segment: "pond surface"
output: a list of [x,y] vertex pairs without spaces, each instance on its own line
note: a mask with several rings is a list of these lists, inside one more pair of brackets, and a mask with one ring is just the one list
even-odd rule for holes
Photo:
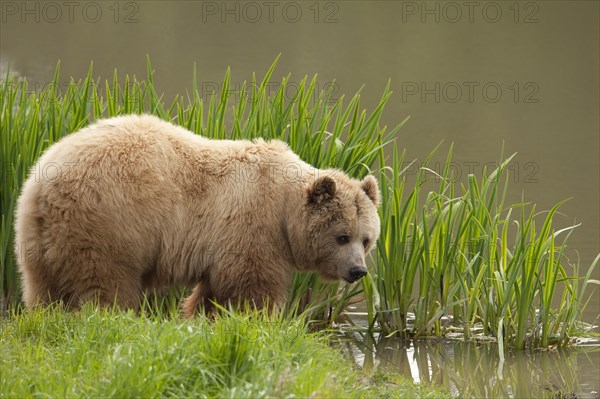
[[399,373],[417,382],[446,387],[454,396],[468,398],[600,398],[599,372],[600,368],[600,346],[582,346],[576,349],[527,352],[517,351],[507,353],[503,362],[500,358],[497,344],[491,343],[477,343],[458,341],[404,341],[392,338],[375,338],[356,334],[355,340],[346,340],[343,345],[361,367],[369,369],[378,368]]
[[547,350],[523,351],[507,348],[502,360],[498,344],[491,339],[463,341],[457,333],[455,339],[432,339],[406,340],[361,332],[368,324],[367,316],[360,303],[351,307],[352,312],[347,312],[357,332],[348,332],[340,336],[340,344],[345,353],[361,367],[372,370],[379,369],[400,374],[418,383],[445,387],[453,396],[463,398],[526,398],[595,399],[600,398],[600,339],[589,338],[578,340],[576,345],[566,348],[551,348]]

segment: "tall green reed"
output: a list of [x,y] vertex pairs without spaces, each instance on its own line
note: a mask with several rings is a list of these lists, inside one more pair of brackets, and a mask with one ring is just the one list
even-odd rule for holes
[[[536,212],[535,205],[524,203],[506,205],[506,194],[509,187],[505,170],[514,155],[502,161],[495,170],[484,170],[480,180],[469,174],[465,186],[451,173],[452,146],[441,171],[435,173],[429,166],[433,151],[417,169],[414,187],[407,190],[409,163],[405,162],[405,154],[394,151],[391,167],[381,169],[382,205],[380,212],[382,227],[373,277],[363,282],[367,300],[369,323],[385,333],[405,337],[438,336],[458,327],[466,339],[480,335],[496,337],[502,344],[507,343],[519,348],[567,344],[572,336],[582,330],[581,313],[591,297],[587,285],[600,283],[589,278],[599,258],[593,262],[585,276],[580,276],[578,264],[572,265],[564,252],[575,225],[557,230],[554,226],[554,216],[562,202],[545,214]],[[438,181],[438,187],[427,192],[425,188]],[[563,292],[560,304],[556,305],[559,292]]]
[[[380,122],[383,109],[390,96],[389,84],[385,89],[379,103],[371,113],[361,108],[359,92],[348,100],[344,97],[335,98],[333,88],[319,91],[316,76],[311,79],[305,77],[294,83],[290,75],[284,77],[275,91],[270,84],[277,59],[262,78],[243,83],[239,92],[231,90],[231,75],[228,69],[220,86],[220,92],[202,93],[195,70],[192,79],[192,92],[185,98],[178,96],[168,105],[156,91],[151,63],[147,61],[147,76],[145,81],[128,78],[120,79],[116,70],[111,81],[94,79],[91,66],[85,78],[77,82],[73,80],[61,90],[59,64],[52,82],[42,90],[30,90],[28,82],[8,72],[0,84],[0,135],[2,139],[0,154],[2,161],[1,209],[0,272],[2,279],[0,295],[9,304],[19,300],[19,283],[13,246],[13,215],[19,190],[32,166],[44,150],[62,137],[83,127],[97,119],[131,113],[150,113],[174,122],[198,134],[211,138],[249,139],[259,137],[284,140],[304,160],[319,168],[332,167],[342,169],[354,177],[360,178],[367,174],[378,159],[378,150],[395,135],[399,126],[389,130]],[[302,274],[295,277],[288,306],[290,310],[317,304],[310,313],[324,319],[338,317],[346,302],[355,296],[356,287],[347,287],[338,296],[338,284],[323,284],[313,275]]]

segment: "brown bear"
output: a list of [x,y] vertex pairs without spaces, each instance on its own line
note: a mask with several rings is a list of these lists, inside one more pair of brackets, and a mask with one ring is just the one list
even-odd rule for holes
[[94,299],[102,304],[137,309],[145,291],[179,285],[196,287],[184,304],[184,314],[191,315],[199,305],[214,301],[223,305],[248,301],[261,308],[266,303],[279,308],[285,301],[294,270],[317,272],[323,279],[355,282],[366,274],[365,255],[374,246],[379,234],[380,222],[377,210],[379,194],[376,178],[369,176],[359,182],[336,170],[318,170],[305,163],[281,141],[210,140],[150,115],[128,115],[100,121],[63,138],[48,149],[33,168],[22,189],[16,212],[16,249],[23,285],[24,302],[29,306],[59,301],[71,308],[78,308],[82,301]]

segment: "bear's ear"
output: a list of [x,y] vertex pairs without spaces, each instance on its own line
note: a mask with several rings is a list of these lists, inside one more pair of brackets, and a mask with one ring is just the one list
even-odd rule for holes
[[314,183],[311,186],[308,191],[308,201],[314,204],[318,204],[322,203],[331,199],[335,196],[336,190],[336,183],[331,177],[327,176],[323,176],[316,179]]
[[378,183],[375,177],[371,175],[368,175],[362,180],[361,185],[362,189],[377,207],[379,205],[380,197],[379,192]]

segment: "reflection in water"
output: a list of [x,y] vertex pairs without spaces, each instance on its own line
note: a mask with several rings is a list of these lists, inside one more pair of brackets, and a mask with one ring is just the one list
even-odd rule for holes
[[415,381],[445,387],[456,397],[481,398],[600,398],[600,390],[598,378],[600,362],[600,347],[595,347],[580,349],[507,353],[503,362],[500,358],[497,344],[491,343],[477,343],[458,341],[441,341],[435,340],[405,341],[368,335],[362,336],[357,335],[348,340],[344,340],[345,347],[359,364],[366,369],[379,368],[401,374]]

